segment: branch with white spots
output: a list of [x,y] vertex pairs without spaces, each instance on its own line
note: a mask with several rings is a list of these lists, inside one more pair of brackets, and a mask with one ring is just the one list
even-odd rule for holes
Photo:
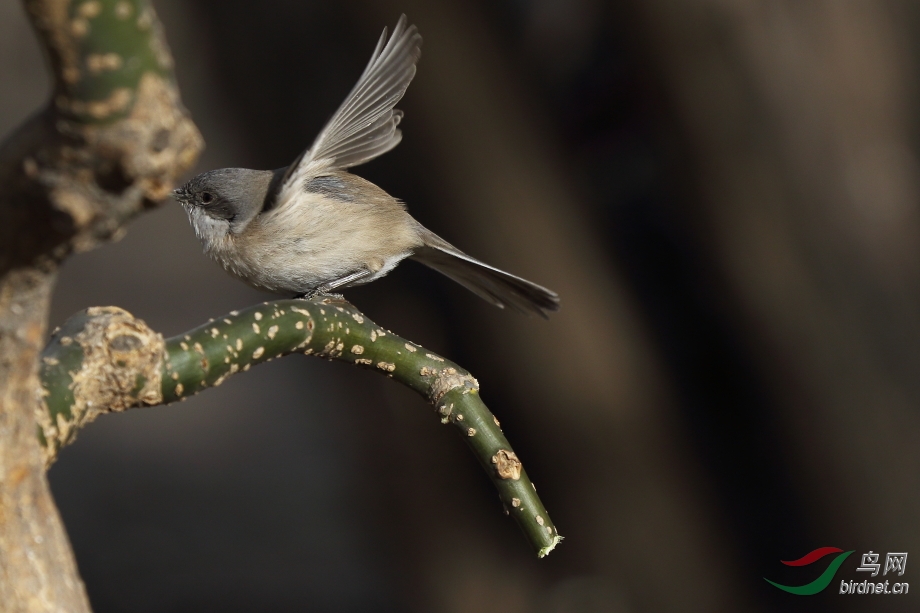
[[516,520],[541,558],[561,540],[521,463],[502,432],[498,420],[481,401],[478,381],[457,365],[376,325],[346,301],[328,299],[284,300],[261,304],[214,320],[186,334],[165,340],[124,310],[113,307],[91,308],[74,316],[55,332],[42,354],[41,376],[43,392],[39,417],[39,437],[50,465],[61,447],[73,441],[78,430],[102,413],[170,403],[220,384],[230,376],[277,357],[297,353],[344,361],[379,372],[415,390],[433,405],[442,424],[452,424],[468,444],[498,490],[506,512]]

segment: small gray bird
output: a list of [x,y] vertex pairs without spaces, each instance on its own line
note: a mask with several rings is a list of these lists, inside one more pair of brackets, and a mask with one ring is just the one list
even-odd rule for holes
[[198,175],[173,193],[185,210],[206,252],[231,274],[257,288],[304,297],[323,295],[336,289],[363,284],[384,276],[407,256],[441,272],[494,305],[542,316],[559,308],[559,298],[554,292],[472,258],[431,232],[410,216],[401,202],[373,184],[346,171],[393,149],[402,139],[398,126],[403,112],[394,109],[415,74],[422,40],[415,26],[408,26],[403,14],[388,41],[385,28],[369,63],[352,91],[310,147],[289,166],[272,172],[243,169],[218,169]]

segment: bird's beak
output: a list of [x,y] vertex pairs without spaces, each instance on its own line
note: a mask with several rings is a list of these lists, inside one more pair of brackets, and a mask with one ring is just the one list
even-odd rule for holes
[[181,188],[173,190],[173,197],[181,203],[185,204],[189,199],[190,195],[187,190]]

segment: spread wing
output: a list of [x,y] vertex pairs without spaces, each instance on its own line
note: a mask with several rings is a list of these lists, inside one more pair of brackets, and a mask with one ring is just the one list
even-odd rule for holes
[[420,56],[422,39],[414,25],[407,25],[406,16],[402,14],[388,42],[385,28],[367,66],[353,89],[310,147],[289,166],[281,182],[279,201],[284,201],[291,190],[298,190],[303,182],[318,173],[359,165],[387,152],[401,141],[401,132],[397,128],[403,114],[393,108],[404,94],[416,71],[416,64]]

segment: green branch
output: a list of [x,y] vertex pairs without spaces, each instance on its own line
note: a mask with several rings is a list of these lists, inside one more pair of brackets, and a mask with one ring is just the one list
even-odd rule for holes
[[521,463],[502,432],[499,423],[480,398],[478,383],[468,372],[452,362],[379,327],[344,300],[284,300],[262,304],[216,319],[186,334],[165,340],[120,308],[93,308],[76,315],[56,331],[43,353],[41,376],[45,393],[39,436],[50,463],[61,447],[72,441],[80,428],[101,413],[173,402],[223,382],[226,378],[262,362],[295,352],[344,361],[379,372],[415,390],[433,405],[442,424],[452,425],[467,443],[498,490],[506,512],[516,520],[541,558],[561,540]]

